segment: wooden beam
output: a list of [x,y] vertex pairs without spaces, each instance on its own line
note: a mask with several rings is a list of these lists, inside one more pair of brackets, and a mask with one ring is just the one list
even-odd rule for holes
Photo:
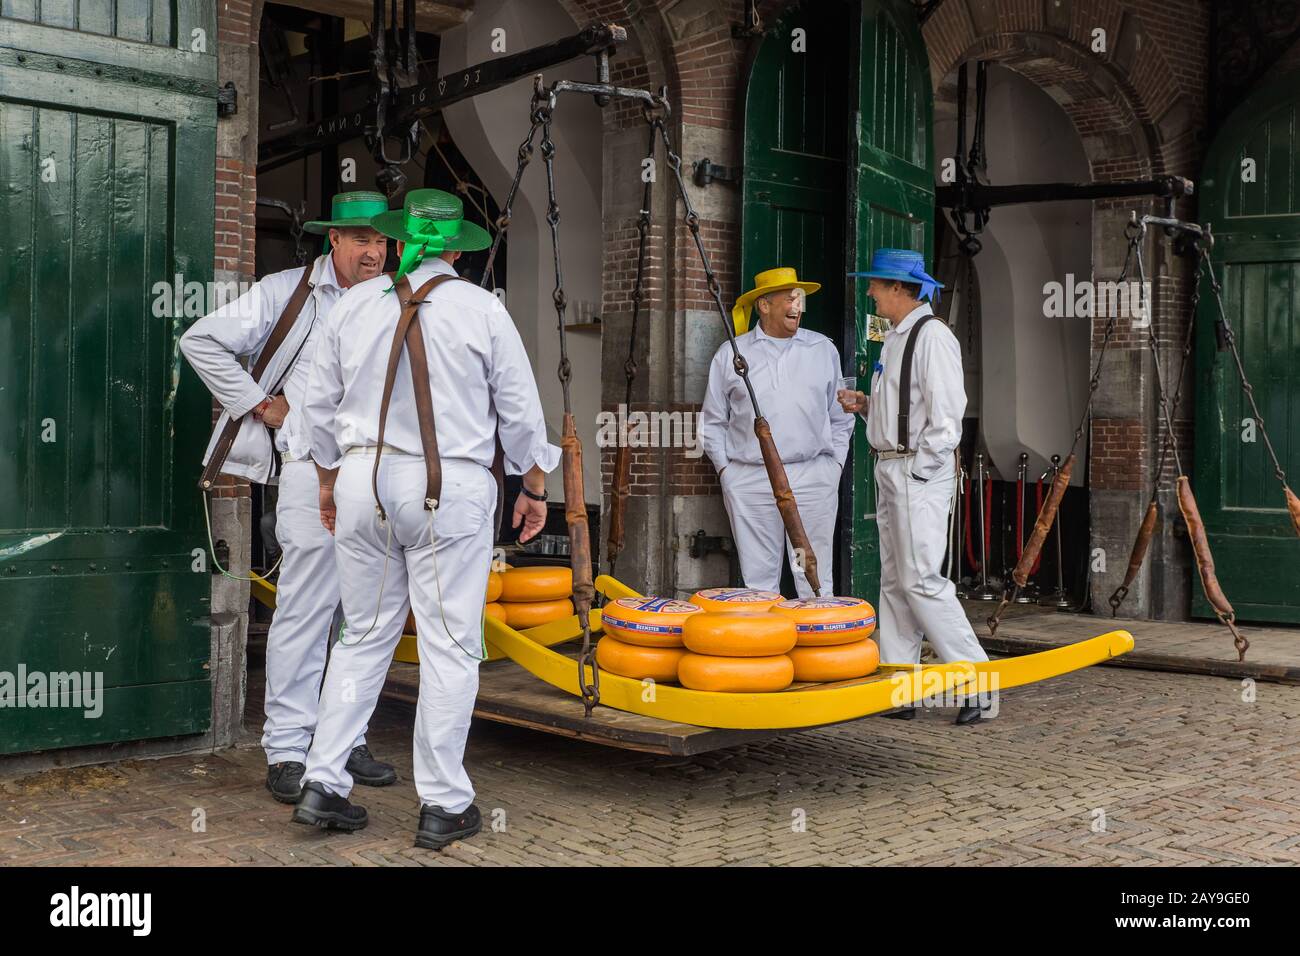
[[[474,0],[416,0],[416,18],[417,30],[429,33],[439,33],[466,22],[471,14]],[[351,19],[369,23],[373,10],[373,3],[368,0],[293,0],[292,5],[301,8],[333,16]],[[399,16],[402,11],[399,3]]]

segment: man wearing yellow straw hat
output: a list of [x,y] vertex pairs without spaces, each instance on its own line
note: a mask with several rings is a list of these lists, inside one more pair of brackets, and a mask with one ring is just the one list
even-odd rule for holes
[[[340,595],[332,539],[319,525],[317,514],[319,488],[301,412],[312,357],[322,322],[347,289],[382,272],[388,240],[369,226],[371,217],[388,209],[384,195],[358,190],[334,196],[329,219],[304,223],[304,231],[327,235],[325,251],[311,264],[267,275],[243,295],[196,322],[180,339],[181,350],[224,409],[205,457],[205,477],[229,474],[262,484],[273,480],[277,451],[281,461],[276,508],[276,534],[283,556],[277,586],[277,605],[267,639],[264,747],[268,762],[266,786],[276,800],[289,804],[297,801],[307,752],[316,726],[319,692]],[[351,743],[349,762],[355,778],[368,785],[381,786],[396,782],[395,769],[370,755],[361,729]],[[251,374],[240,360],[255,359]],[[221,442],[228,431],[234,441]]]
[[[775,268],[757,274],[754,288],[742,295],[733,308],[738,347],[748,364],[750,381],[782,458],[825,589],[833,579],[833,537],[841,473],[853,431],[853,419],[835,399],[840,376],[840,355],[828,337],[801,326],[806,295],[818,291],[819,283],[800,280],[794,268]],[[712,359],[699,427],[700,442],[718,472],[746,587],[779,590],[783,549],[789,549],[796,589],[802,598],[813,594],[802,571],[803,561],[788,542],[754,432],[754,411],[743,381],[734,368],[730,344],[725,342]],[[758,321],[750,328],[751,309]]]
[[[311,446],[321,479],[320,519],[335,537],[347,631],[332,653],[321,694],[320,716],[293,822],[331,829],[358,830],[368,822],[366,810],[348,801],[354,779],[346,765],[349,742],[370,719],[409,610],[415,615],[421,684],[414,731],[414,781],[422,805],[415,845],[436,849],[477,832],[482,822],[462,760],[483,656],[482,617],[492,549],[497,490],[491,471],[499,432],[507,472],[523,475],[523,489],[514,506],[513,523],[524,542],[540,531],[546,517],[544,476],[559,464],[561,450],[548,442],[540,398],[527,354],[511,318],[495,295],[457,277],[452,265],[461,253],[489,247],[487,232],[464,219],[461,199],[439,189],[417,189],[407,194],[403,209],[374,217],[373,227],[396,240],[401,263],[395,277],[381,276],[350,289],[330,315],[314,360],[306,407]],[[413,294],[437,279],[422,295],[405,337],[394,346],[402,313],[399,290],[405,277]],[[432,412],[420,415],[416,403],[431,397]]]

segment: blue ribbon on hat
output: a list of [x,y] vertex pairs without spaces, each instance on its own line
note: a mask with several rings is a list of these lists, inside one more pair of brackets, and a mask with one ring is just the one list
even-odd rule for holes
[[879,249],[873,252],[870,269],[863,272],[847,273],[851,277],[875,278],[920,284],[921,288],[919,298],[923,300],[928,299],[936,306],[940,303],[940,291],[944,286],[925,271],[923,257],[920,253],[904,249]]

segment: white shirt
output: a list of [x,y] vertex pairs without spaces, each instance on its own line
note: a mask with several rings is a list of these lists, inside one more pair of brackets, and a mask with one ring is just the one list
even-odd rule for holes
[[[312,263],[311,291],[291,331],[264,372],[261,382],[254,381],[241,358],[254,365],[307,267],[298,267],[271,274],[256,282],[247,292],[194,323],[181,338],[180,349],[227,414],[217,424],[209,450],[229,418],[240,419],[268,397],[268,391],[280,383],[290,408],[284,424],[275,434],[274,448],[299,459],[309,450],[300,410],[303,401],[319,317],[327,314],[343,293],[333,267],[332,255],[321,255]],[[240,439],[227,461],[226,472],[265,482],[272,470],[269,443],[255,441],[263,427],[250,419],[241,429]]]
[[[833,343],[825,335],[800,327],[791,339],[782,340],[766,335],[758,324],[737,338],[737,346],[749,365],[749,377],[783,462],[807,461],[822,455],[834,455],[841,467],[844,463],[853,431],[853,417],[844,411],[836,399],[840,374],[840,357]],[[742,379],[735,371],[731,346],[725,341],[712,359],[698,430],[701,444],[719,472],[732,461],[758,465],[762,459],[754,429],[753,407]]]
[[[960,343],[945,323],[939,320],[927,322],[917,334],[910,388],[908,447],[916,452],[910,471],[917,477],[927,479],[939,472],[950,459],[961,439],[962,419],[966,405]],[[929,303],[923,303],[885,334],[881,356],[872,377],[869,409],[865,416],[868,441],[875,450],[892,450],[896,448],[899,392],[903,353],[909,332],[922,316],[933,314]]]
[[[490,468],[495,456],[495,438],[499,426],[507,473],[522,474],[535,465],[550,473],[560,461],[561,450],[548,442],[539,393],[525,349],[513,321],[496,296],[471,282],[444,282],[418,310],[428,361],[439,453],[442,459],[466,459]],[[379,412],[390,350],[400,311],[396,292],[386,292],[393,280],[383,275],[349,288],[324,321],[313,360],[304,411],[313,459],[324,468],[336,468],[349,447],[377,444]],[[398,366],[383,442],[411,455],[423,455],[409,363],[405,350]],[[451,265],[439,257],[429,257],[407,276],[413,291],[438,273],[455,274]]]

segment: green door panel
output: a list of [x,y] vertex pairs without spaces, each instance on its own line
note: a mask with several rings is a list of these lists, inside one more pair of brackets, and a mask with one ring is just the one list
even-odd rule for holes
[[[828,1],[793,6],[769,31],[755,59],[746,94],[741,283],[747,289],[755,273],[778,265],[795,267],[801,275],[824,284],[808,301],[806,325],[831,337],[849,359],[843,366],[865,382],[880,347],[867,341],[865,317],[872,308],[863,284],[845,278],[847,272],[866,269],[872,249],[884,245],[912,246],[930,257],[933,240],[932,101],[927,54],[911,7],[903,0]],[[836,565],[841,589],[876,602],[880,585],[872,463],[861,422],[851,447],[851,492],[841,505]],[[796,28],[805,31],[806,53],[793,49]]]
[[[0,20],[0,265],[0,545],[0,674],[88,671],[103,681],[104,712],[92,719],[73,707],[0,710],[0,753],[202,732],[211,718],[209,574],[197,557],[206,545],[195,480],[211,420],[208,394],[180,360],[176,344],[184,323],[155,308],[156,283],[211,279],[216,117],[215,15],[212,3],[3,3]],[[201,28],[208,52],[199,55],[171,45]]]
[[[1280,462],[1293,486],[1300,477],[1300,132],[1300,86],[1290,77],[1255,94],[1231,116],[1208,151],[1201,181],[1202,216],[1212,224],[1216,239],[1211,258],[1223,287],[1223,299],[1257,403]],[[1214,328],[1217,312],[1206,281],[1198,313],[1194,486],[1221,582],[1240,619],[1262,621],[1300,622],[1300,543],[1290,525],[1277,479],[1258,429],[1250,441],[1249,410],[1231,354],[1217,351]],[[1209,617],[1214,615],[1197,584],[1193,589],[1193,614]],[[1242,170],[1247,161],[1253,164],[1253,177]]]
[[[873,250],[884,246],[921,250],[933,266],[934,214],[932,103],[928,56],[911,6],[897,0],[864,0],[859,11],[857,65],[858,93],[851,149],[850,207],[853,218],[850,247],[850,272],[867,270]],[[877,602],[879,591],[879,549],[872,459],[863,426],[859,422],[853,445],[852,593]],[[874,310],[874,303],[866,293],[867,281],[854,281],[851,298],[856,374],[864,391],[882,346],[868,340],[866,319]]]
[[[741,265],[741,290],[751,288],[754,274],[778,266],[794,267],[802,278],[822,283],[822,288],[807,299],[806,325],[841,344],[843,328],[846,161],[848,92],[842,74],[850,53],[850,8],[844,3],[828,2],[794,7],[767,34],[756,58],[746,98]],[[802,30],[807,52],[794,51],[796,29]]]

